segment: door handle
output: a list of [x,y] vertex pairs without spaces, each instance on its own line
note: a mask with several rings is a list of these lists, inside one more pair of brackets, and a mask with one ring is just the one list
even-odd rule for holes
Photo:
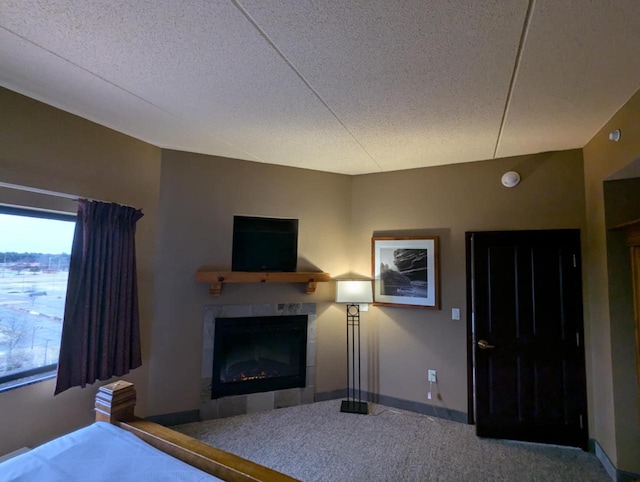
[[484,350],[487,349],[491,349],[495,348],[495,346],[488,343],[486,340],[482,339],[477,342],[477,344],[480,349]]

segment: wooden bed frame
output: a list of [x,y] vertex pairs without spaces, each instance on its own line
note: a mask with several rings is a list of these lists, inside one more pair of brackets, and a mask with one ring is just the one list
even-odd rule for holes
[[218,449],[185,435],[155,423],[134,416],[134,410],[136,402],[136,392],[132,383],[124,381],[118,381],[113,383],[100,387],[95,399],[95,420],[113,424],[133,434],[158,449],[192,466],[226,481],[235,482],[259,481],[292,482],[298,480],[289,476],[225,451]]

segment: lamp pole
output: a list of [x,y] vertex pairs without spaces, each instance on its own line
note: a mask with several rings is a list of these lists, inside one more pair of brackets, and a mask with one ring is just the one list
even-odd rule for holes
[[[368,414],[368,406],[367,402],[362,401],[361,378],[361,348],[360,317],[360,308],[359,304],[350,303],[346,305],[347,327],[347,400],[341,402],[341,412],[363,414]],[[356,343],[357,345],[357,357],[356,354]]]
[[337,280],[336,302],[346,303],[346,331],[347,353],[347,399],[341,402],[341,412],[361,414],[368,414],[368,405],[366,401],[362,401],[361,372],[361,342],[360,319],[360,303],[369,303],[373,301],[371,280]]

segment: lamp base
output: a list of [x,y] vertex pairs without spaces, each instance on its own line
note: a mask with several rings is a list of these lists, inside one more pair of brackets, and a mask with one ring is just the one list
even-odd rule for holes
[[344,400],[341,404],[341,412],[349,413],[364,414],[368,414],[368,406],[367,402],[354,401],[350,400]]

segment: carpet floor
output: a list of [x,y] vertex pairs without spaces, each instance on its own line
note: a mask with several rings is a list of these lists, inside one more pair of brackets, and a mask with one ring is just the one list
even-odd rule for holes
[[171,428],[209,444],[285,473],[303,481],[593,481],[608,481],[612,480],[594,455],[578,449],[508,441],[477,438],[474,426],[370,404],[370,416],[340,413],[340,399],[240,416],[181,425]]

